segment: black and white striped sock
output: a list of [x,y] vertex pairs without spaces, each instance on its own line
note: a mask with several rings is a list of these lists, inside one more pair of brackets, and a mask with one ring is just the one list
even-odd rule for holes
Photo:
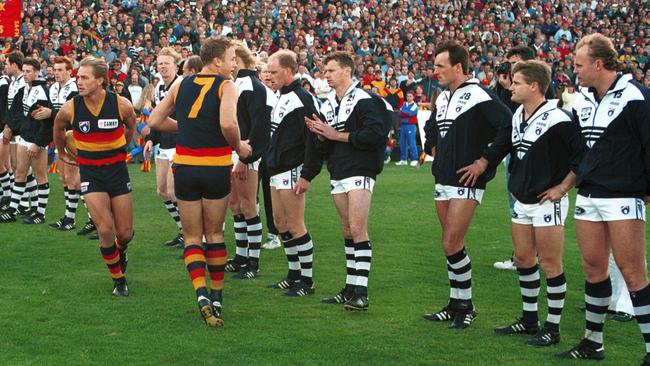
[[30,174],[27,178],[26,192],[28,197],[27,197],[30,201],[30,206],[33,207],[37,207],[38,197],[38,185],[36,180],[33,174]]
[[67,186],[64,186],[63,189],[64,189],[64,193],[65,209],[64,217],[68,217],[69,216],[70,204],[69,199],[70,195],[70,191]]
[[464,247],[460,251],[449,256],[446,257],[454,273],[456,284],[458,288],[458,299],[461,301],[472,301],[472,288],[471,284],[472,272],[471,261]]
[[313,274],[312,270],[313,264],[313,242],[308,232],[306,234],[298,238],[293,240],[297,248],[297,252],[299,260],[301,281],[308,286],[313,286]]
[[540,275],[538,267],[536,263],[533,267],[527,268],[517,268],[519,275],[520,292],[521,294],[523,304],[522,319],[525,324],[538,324],[538,298],[540,290]]
[[0,189],[2,192],[2,197],[6,198],[10,198],[11,196],[10,174],[6,171],[5,172],[0,174]]
[[178,210],[177,203],[172,201],[164,201],[164,204],[167,210],[172,218],[175,222],[179,230],[182,230],[182,226]]
[[250,259],[250,263],[253,268],[259,269],[259,264],[260,252],[262,237],[262,227],[261,220],[259,216],[254,217],[246,220],[247,230],[248,252]]
[[355,247],[352,238],[345,238],[345,245],[346,265],[346,269],[347,273],[346,278],[346,289],[354,289],[357,281],[356,274],[355,251]]
[[236,252],[234,262],[238,264],[246,264],[248,257],[247,225],[244,216],[240,214],[236,214],[238,215],[233,215],[234,223],[234,227],[236,246]]
[[608,307],[610,303],[612,291],[611,281],[609,277],[605,280],[598,283],[591,283],[585,280],[585,305],[586,321],[585,338],[589,346],[599,350],[603,345],[603,328]]
[[294,239],[289,232],[281,233],[285,254],[287,258],[289,271],[287,277],[292,280],[300,280],[301,269],[298,255],[298,249],[296,243]]
[[26,183],[24,182],[14,182],[12,190],[12,194],[10,204],[10,209],[14,211],[15,212],[17,211],[20,204],[22,198],[25,194],[25,189]]
[[38,201],[37,212],[43,216],[45,216],[46,212],[46,209],[49,197],[50,190],[49,185],[49,183],[45,183],[37,186],[38,196]]
[[456,276],[448,260],[446,260],[448,275],[449,282],[450,286],[449,307],[454,308],[458,300],[458,285],[456,280]]
[[630,291],[630,295],[634,308],[635,318],[640,328],[645,344],[646,354],[650,354],[650,286],[648,286],[638,291]]
[[363,242],[354,243],[354,256],[356,268],[356,283],[355,294],[364,296],[368,296],[368,281],[372,258],[372,247],[370,241],[361,241]]
[[547,293],[548,311],[545,328],[559,333],[559,326],[564,305],[567,290],[566,283],[566,279],[564,273],[563,273],[553,278],[547,278]]
[[76,209],[77,211],[80,195],[80,191],[78,190],[69,190],[69,210],[66,211],[66,217],[70,219],[75,220],[76,214]]

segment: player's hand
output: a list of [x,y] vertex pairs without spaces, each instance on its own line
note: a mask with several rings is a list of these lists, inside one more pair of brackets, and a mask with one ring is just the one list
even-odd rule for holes
[[27,150],[27,153],[30,159],[33,159],[37,157],[37,155],[41,149],[39,146],[34,143],[31,143]]
[[436,146],[432,147],[430,152],[430,156],[435,160],[436,152],[436,147],[434,147]]
[[44,120],[51,117],[53,111],[49,108],[41,106],[40,106],[33,111],[32,110],[31,117],[37,120]]
[[241,162],[243,161],[238,161],[236,165],[233,173],[238,180],[244,181],[247,179],[248,169],[248,164]]
[[13,136],[11,129],[7,126],[6,125],[3,131],[3,144],[8,145]]
[[537,196],[540,200],[540,204],[542,204],[548,200],[552,202],[558,202],[566,195],[567,191],[559,185],[550,188]]
[[151,141],[147,141],[144,146],[143,149],[143,155],[146,160],[150,160],[153,147],[153,142]]
[[456,173],[459,174],[463,174],[459,181],[460,183],[467,187],[473,187],[480,176],[484,173],[488,166],[488,161],[482,157],[476,160],[471,164],[458,170]]
[[65,163],[76,166],[78,165],[74,156],[66,152],[61,153],[60,151],[59,154],[58,158]]
[[320,137],[330,140],[336,140],[337,134],[338,136],[338,131],[328,124],[320,120],[318,116],[313,113],[311,118],[306,116],[305,118],[305,122],[310,131],[316,134]]
[[244,159],[248,157],[252,154],[252,148],[250,145],[248,140],[243,140],[245,141],[240,141],[236,149],[236,152],[240,159]]
[[298,179],[295,190],[294,189],[295,194],[300,195],[301,195],[307,192],[309,188],[310,182],[302,177]]

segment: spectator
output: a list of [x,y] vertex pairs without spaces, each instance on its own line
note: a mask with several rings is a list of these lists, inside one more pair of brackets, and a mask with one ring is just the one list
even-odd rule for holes
[[418,162],[417,145],[416,140],[418,121],[417,122],[418,105],[414,100],[414,95],[413,91],[406,91],[406,101],[401,107],[399,116],[401,121],[400,134],[400,145],[401,160],[395,164],[398,165],[408,165],[407,160],[408,154],[410,151],[411,166],[417,166]]

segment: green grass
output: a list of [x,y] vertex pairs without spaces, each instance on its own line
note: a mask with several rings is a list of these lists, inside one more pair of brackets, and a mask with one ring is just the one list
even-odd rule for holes
[[[585,362],[556,362],[551,354],[571,347],[583,336],[583,277],[572,218],[567,223],[565,257],[568,291],[562,324],[562,343],[555,348],[537,349],[523,345],[524,337],[493,337],[493,328],[510,322],[520,315],[521,307],[516,273],[492,269],[492,263],[511,255],[510,230],[502,171],[490,185],[466,239],[473,264],[474,296],[479,318],[465,331],[448,330],[446,325],[422,321],[421,315],[446,304],[448,289],[445,261],[440,245],[441,231],[434,211],[430,170],[391,166],[378,178],[369,222],[374,254],[370,283],[370,311],[362,313],[345,312],[341,306],[320,305],[320,297],[333,294],[341,288],[345,274],[343,246],[337,216],[329,194],[328,176],[325,172],[315,180],[308,195],[306,223],[314,239],[316,296],[293,299],[265,286],[286,274],[286,262],[282,250],[262,251],[262,277],[251,281],[232,280],[228,274],[225,286],[225,327],[217,330],[205,327],[197,310],[191,283],[176,250],[160,245],[175,235],[175,227],[155,192],[155,174],[143,174],[133,165],[131,170],[134,192],[136,237],[130,248],[129,282],[131,297],[119,300],[110,296],[112,284],[96,244],[71,232],[62,234],[43,225],[35,227],[18,224],[0,225],[2,256],[0,268],[0,365],[188,365],[192,364],[235,365],[462,365],[577,365]],[[636,322],[618,323],[609,321],[606,325],[606,360],[601,365],[637,364],[643,355],[643,343]],[[61,186],[57,177],[52,175],[49,220],[57,219],[63,209]],[[234,251],[232,227],[229,219],[227,233],[229,250]],[[540,295],[541,316],[545,317],[545,294]],[[86,217],[82,207],[77,217]]]

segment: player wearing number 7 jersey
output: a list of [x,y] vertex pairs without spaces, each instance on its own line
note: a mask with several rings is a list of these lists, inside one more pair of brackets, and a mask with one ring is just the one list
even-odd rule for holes
[[[178,135],[173,170],[177,198],[184,231],[184,260],[197,296],[197,301],[202,317],[208,326],[215,327],[223,325],[221,314],[223,279],[227,255],[223,235],[223,225],[230,189],[230,167],[232,163],[231,153],[234,148],[241,159],[248,157],[251,152],[250,146],[241,140],[236,116],[238,96],[237,88],[230,79],[236,64],[235,49],[227,38],[211,38],[202,45],[200,56],[204,66],[200,73],[192,75],[173,85],[169,93],[153,111],[148,121],[149,126],[160,131],[178,131]],[[211,293],[207,290],[205,273],[206,265],[209,272]],[[177,122],[167,117],[176,112]],[[205,247],[202,243],[203,235],[206,240]]]

